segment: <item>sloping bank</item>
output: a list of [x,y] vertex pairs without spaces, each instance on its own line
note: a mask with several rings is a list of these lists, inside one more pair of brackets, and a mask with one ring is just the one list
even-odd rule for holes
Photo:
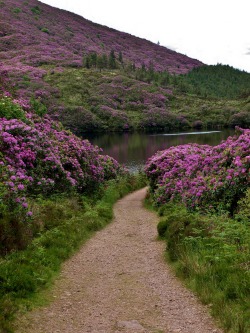
[[250,216],[250,192],[249,188],[250,178],[249,172],[250,160],[250,130],[237,129],[235,136],[228,139],[215,147],[190,144],[176,147],[172,147],[153,156],[147,163],[146,170],[150,183],[151,198],[158,209],[161,220],[158,225],[158,234],[166,240],[168,259],[172,262],[178,275],[184,278],[188,286],[196,292],[204,303],[210,306],[212,314],[220,320],[226,332],[237,333],[250,333],[250,232],[249,228]]

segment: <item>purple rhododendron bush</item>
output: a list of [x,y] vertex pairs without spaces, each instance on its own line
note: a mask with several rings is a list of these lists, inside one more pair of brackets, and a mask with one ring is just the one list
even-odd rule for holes
[[250,130],[237,128],[235,136],[231,137],[214,147],[207,145],[190,144],[173,147],[157,153],[148,160],[145,170],[150,182],[151,190],[153,193],[155,201],[160,205],[165,203],[171,200],[184,203],[188,209],[194,210],[198,208],[204,211],[226,211],[233,214],[237,206],[237,202],[243,197],[249,185],[250,181],[249,169],[250,163]]
[[122,167],[112,157],[100,155],[100,149],[91,145],[88,140],[82,140],[74,135],[69,131],[63,130],[60,124],[51,120],[48,116],[42,119],[36,115],[28,114],[26,122],[16,119],[12,119],[8,120],[4,118],[0,118],[1,179],[3,179],[6,190],[8,193],[8,198],[26,208],[27,205],[25,195],[48,194],[75,190],[81,193],[90,191],[99,184],[106,180],[114,178],[122,171]]
[[101,154],[101,149],[92,145],[89,141],[80,139],[69,131],[64,130],[61,124],[53,120],[48,116],[42,118],[33,113],[24,111],[17,101],[13,100],[9,97],[3,96],[0,100],[0,202],[0,235],[4,232],[1,228],[3,220],[12,221],[16,220],[24,224],[29,222],[33,214],[30,202],[38,197],[45,198],[55,194],[89,194],[98,189],[101,184],[124,173],[123,167],[111,157]]

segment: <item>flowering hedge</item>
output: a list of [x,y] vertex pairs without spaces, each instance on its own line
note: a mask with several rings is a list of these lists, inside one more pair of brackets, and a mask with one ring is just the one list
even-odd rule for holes
[[231,137],[214,147],[208,145],[188,144],[170,148],[164,151],[159,152],[149,159],[146,165],[145,170],[150,182],[151,189],[158,204],[163,204],[170,200],[175,200],[184,202],[188,208],[193,209],[197,207],[202,209],[211,210],[225,210],[233,213],[236,208],[238,200],[243,196],[250,183],[249,169],[250,163],[250,130],[237,128],[237,132],[235,136]]
[[14,209],[25,210],[27,215],[32,215],[32,212],[28,211],[27,196],[75,191],[81,193],[91,191],[105,180],[117,177],[118,174],[124,172],[123,168],[111,157],[100,155],[101,149],[92,145],[86,140],[82,140],[74,135],[69,131],[64,130],[60,123],[53,121],[47,116],[42,119],[36,115],[32,114],[26,113],[26,120],[0,118],[0,175],[1,179],[0,194],[0,204],[10,211]]

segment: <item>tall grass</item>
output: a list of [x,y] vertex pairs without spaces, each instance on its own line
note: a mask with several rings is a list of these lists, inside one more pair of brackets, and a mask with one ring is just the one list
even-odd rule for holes
[[21,309],[25,311],[32,307],[34,303],[34,297],[49,286],[59,271],[62,263],[64,261],[77,251],[82,244],[97,230],[101,229],[112,220],[113,214],[112,207],[117,200],[131,191],[139,188],[145,186],[145,178],[141,175],[129,175],[118,180],[113,180],[104,185],[95,193],[90,197],[71,196],[70,198],[59,196],[55,196],[49,199],[41,199],[33,202],[34,214],[34,225],[42,225],[37,236],[28,246],[25,250],[13,252],[4,257],[0,258],[0,333],[12,333],[11,324],[17,312]]
[[[249,219],[243,217],[243,207],[238,218],[231,219],[226,216],[206,216],[188,212],[185,207],[172,203],[168,203],[160,208],[159,212],[161,219],[158,225],[158,232],[161,238],[166,239],[167,247],[167,258],[173,265],[178,276],[185,280],[187,284],[200,298],[205,304],[209,305],[212,315],[218,319],[226,332],[235,333],[250,333],[250,242]],[[246,207],[245,198],[239,206]]]

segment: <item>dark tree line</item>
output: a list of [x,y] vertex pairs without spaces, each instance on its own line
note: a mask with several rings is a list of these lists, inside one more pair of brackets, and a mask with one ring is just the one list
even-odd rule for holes
[[138,80],[164,87],[173,86],[178,91],[182,93],[188,93],[197,95],[206,98],[224,98],[228,99],[243,98],[250,96],[250,74],[244,71],[241,71],[227,65],[207,65],[195,68],[186,74],[180,75],[170,75],[167,71],[159,72],[155,71],[154,68],[153,63],[149,63],[148,69],[143,63],[140,68],[134,69],[135,77]]
[[185,92],[189,92],[203,97],[222,98],[232,99],[242,97],[246,97],[250,95],[250,74],[244,71],[239,70],[227,65],[217,64],[219,65],[207,65],[196,68],[192,70],[187,74],[178,76],[176,79],[176,83],[180,90],[184,90]]

